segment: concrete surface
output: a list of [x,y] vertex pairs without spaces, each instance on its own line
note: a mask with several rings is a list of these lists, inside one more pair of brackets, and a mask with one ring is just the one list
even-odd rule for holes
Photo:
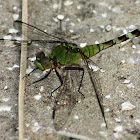
[[[76,90],[78,85],[78,76],[82,75],[79,72],[71,71],[70,76],[65,75],[72,78],[65,78],[66,87],[71,90],[66,90],[64,87],[55,93],[57,98],[67,98],[68,106],[64,107],[60,106],[60,112],[56,105],[55,100],[47,98],[52,90],[60,84],[58,79],[53,72],[46,80],[26,88],[25,99],[25,138],[28,140],[49,140],[72,139],[77,138],[72,134],[75,134],[82,137],[78,139],[99,139],[111,140],[115,139],[128,140],[136,140],[140,139],[140,110],[139,106],[140,84],[140,37],[139,37],[123,45],[116,45],[113,47],[103,51],[91,59],[101,68],[99,75],[104,101],[105,114],[108,125],[108,130],[104,126],[104,122],[94,93],[93,88],[86,70],[85,73],[81,90],[85,97],[83,100],[81,96]],[[70,6],[63,5],[61,12],[65,17],[62,24],[63,30],[63,35],[66,40],[71,40],[71,38],[77,38],[73,41],[79,45],[80,43],[95,44],[95,41],[102,42],[119,36],[125,33],[126,30],[131,31],[139,27],[140,27],[140,19],[139,15],[140,7],[140,0],[135,1],[119,0],[100,0],[96,1],[88,0],[76,0]],[[0,88],[1,92],[0,97],[0,140],[13,140],[18,139],[18,95],[19,73],[19,67],[12,68],[15,64],[20,65],[20,46],[15,46],[14,42],[0,42],[0,59],[1,63],[0,74]],[[50,33],[55,34],[58,32],[58,25],[55,20],[57,16],[57,9],[54,8],[56,1],[48,0],[29,0],[29,23]],[[18,0],[6,0],[0,2],[0,37],[7,35],[9,29],[13,29],[14,20],[12,15],[19,14],[19,19],[21,19],[20,11],[21,5]],[[41,50],[48,52],[50,50],[49,46],[39,46],[35,45],[29,46],[28,53],[28,57],[31,58],[35,56],[35,54]],[[121,105],[128,100],[133,105],[131,110],[123,111]],[[55,130],[54,126],[58,128],[62,126],[64,127],[60,130],[70,133],[71,137],[63,136],[68,134],[66,133],[61,134]],[[54,122],[52,118],[53,108],[57,109],[56,113],[58,113],[57,118]],[[27,80],[27,84],[35,80],[34,73]],[[67,79],[72,79],[72,84],[68,87]],[[33,68],[33,65],[29,60],[27,65]],[[126,80],[131,80],[127,83],[122,83]],[[41,94],[41,98],[38,100],[34,97],[40,97]],[[40,90],[41,86],[45,87]],[[112,29],[108,30],[109,26]],[[63,70],[63,77],[65,77]],[[35,73],[38,74],[39,70]],[[134,45],[137,47],[132,47]]]

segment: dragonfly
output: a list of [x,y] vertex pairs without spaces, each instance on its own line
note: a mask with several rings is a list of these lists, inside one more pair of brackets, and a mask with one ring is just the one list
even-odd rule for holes
[[[56,88],[52,91],[50,97],[52,97],[53,93],[62,87],[64,83],[63,79],[59,73],[58,69],[69,70],[74,70],[82,72],[78,89],[78,92],[82,94],[84,98],[83,94],[80,90],[81,88],[84,75],[84,68],[80,67],[70,66],[75,64],[82,59],[84,62],[87,68],[88,72],[90,76],[90,79],[92,83],[99,106],[107,128],[108,128],[107,123],[105,117],[103,104],[100,86],[98,79],[95,79],[91,70],[89,67],[89,62],[90,58],[94,56],[100,52],[117,44],[136,37],[140,35],[140,27],[124,35],[118,37],[114,39],[98,44],[90,45],[88,45],[84,46],[86,47],[81,48],[76,44],[65,40],[65,39],[55,36],[44,31],[32,25],[25,23],[21,21],[15,21],[15,25],[21,26],[25,26],[28,28],[28,32],[34,35],[36,35],[36,37],[30,39],[30,34],[29,37],[29,41],[30,43],[35,42],[46,44],[48,43],[57,44],[55,48],[46,56],[44,52],[42,51],[36,54],[36,59],[34,63],[35,63],[36,68],[33,69],[28,75],[28,76],[32,73],[38,69],[42,71],[44,71],[48,70],[48,71],[45,76],[38,80],[34,82],[27,86],[29,86],[45,79],[49,76],[52,71],[55,71],[56,75],[58,78],[61,84]],[[54,110],[53,117],[54,119],[55,117],[55,112]],[[17,41],[13,39],[12,39],[11,41]],[[23,32],[22,32],[22,34],[27,34]],[[5,39],[0,39],[0,40],[4,40]],[[72,109],[73,108],[69,109],[72,110]]]

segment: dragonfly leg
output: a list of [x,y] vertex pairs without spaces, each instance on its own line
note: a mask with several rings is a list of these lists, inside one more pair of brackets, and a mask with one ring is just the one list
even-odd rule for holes
[[50,70],[44,77],[36,81],[35,81],[32,83],[26,86],[29,86],[36,83],[41,81],[47,78],[48,77],[52,70]]
[[75,70],[82,71],[82,74],[79,87],[78,90],[79,93],[85,98],[85,97],[80,90],[80,89],[82,85],[83,78],[84,74],[84,68],[78,67],[66,67],[63,69],[68,70]]
[[38,69],[39,68],[34,68],[30,73],[25,75],[23,78],[27,77],[32,73]]
[[53,92],[54,92],[60,88],[63,84],[63,81],[60,75],[56,69],[55,70],[56,74],[61,84],[60,86],[59,86],[51,92],[51,96],[50,97],[52,96]]

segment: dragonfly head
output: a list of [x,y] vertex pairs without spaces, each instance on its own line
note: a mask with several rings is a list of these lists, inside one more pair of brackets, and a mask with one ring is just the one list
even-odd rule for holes
[[50,61],[49,62],[49,58],[45,56],[44,52],[39,52],[36,56],[35,64],[39,69],[43,71],[44,70],[51,68],[52,65]]

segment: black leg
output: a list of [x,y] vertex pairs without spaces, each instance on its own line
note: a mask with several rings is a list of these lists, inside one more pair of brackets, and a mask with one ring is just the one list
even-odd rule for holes
[[36,81],[35,81],[32,83],[27,86],[29,86],[36,83],[41,81],[47,78],[51,72],[53,70],[50,70],[44,77]]
[[63,81],[60,75],[57,71],[55,68],[55,70],[56,74],[61,84],[60,86],[59,86],[51,92],[51,97],[53,93],[54,92],[60,88],[63,84]]
[[77,70],[82,71],[82,75],[80,83],[78,90],[79,93],[83,95],[83,97],[85,97],[80,91],[81,85],[82,87],[82,82],[84,74],[84,68],[78,67],[66,67],[63,69],[68,70]]
[[38,69],[40,68],[36,68],[34,69],[30,72],[30,73],[25,75],[23,78],[27,77],[32,73]]

